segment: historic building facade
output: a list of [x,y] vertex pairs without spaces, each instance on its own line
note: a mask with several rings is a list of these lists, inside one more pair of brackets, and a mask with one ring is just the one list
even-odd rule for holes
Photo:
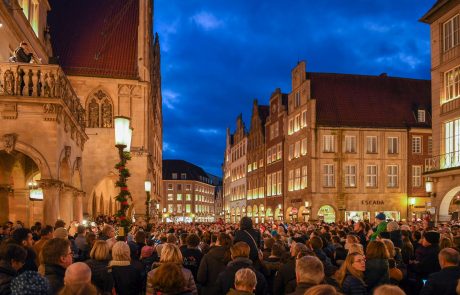
[[429,11],[420,20],[430,25],[431,37],[431,62],[432,92],[432,116],[433,126],[432,143],[433,157],[426,162],[424,175],[429,182],[428,190],[431,197],[431,203],[430,210],[434,217],[440,221],[450,220],[451,216],[460,210],[456,207],[460,204],[460,84],[459,80],[460,70],[460,40],[458,36],[460,28],[460,1],[437,1]]
[[[8,205],[6,209],[0,209],[0,221],[18,219],[30,224],[34,220],[42,220],[51,225],[58,217],[68,222],[82,219],[84,215],[113,214],[117,210],[114,198],[118,193],[114,186],[117,176],[114,166],[118,161],[118,154],[114,144],[113,117],[120,115],[130,117],[133,133],[131,148],[132,158],[128,165],[132,175],[128,183],[133,196],[133,211],[140,215],[145,212],[144,180],[149,179],[152,183],[152,198],[159,200],[162,192],[162,130],[160,61],[159,42],[153,35],[153,1],[103,1],[96,3],[89,0],[77,3],[70,1],[22,1],[5,1],[0,3],[0,14],[3,24],[0,34],[2,41],[0,48],[0,131],[4,144],[0,151],[1,165],[0,196]],[[20,41],[26,41],[35,57],[31,64],[7,62]]]
[[191,163],[181,160],[163,160],[163,193],[164,197],[161,204],[162,212],[162,220],[166,222],[212,222],[216,220],[215,212],[216,184],[210,176],[201,168]]

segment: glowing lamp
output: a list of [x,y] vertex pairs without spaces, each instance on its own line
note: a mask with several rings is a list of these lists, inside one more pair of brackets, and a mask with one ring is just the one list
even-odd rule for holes
[[150,193],[151,191],[151,181],[147,180],[144,182],[145,191]]
[[414,197],[410,198],[409,199],[409,203],[412,207],[413,206],[415,205],[415,201],[416,201]]
[[131,142],[132,130],[130,127],[130,119],[126,117],[120,116],[118,116],[114,118],[115,126],[115,145],[118,146],[122,147],[127,151],[129,151]]
[[433,181],[429,180],[425,181],[425,188],[427,193],[431,194],[433,191]]

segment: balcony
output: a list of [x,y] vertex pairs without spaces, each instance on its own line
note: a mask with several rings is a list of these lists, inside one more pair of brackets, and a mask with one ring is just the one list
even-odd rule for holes
[[[15,104],[23,102],[28,103],[43,103],[44,113],[51,116],[55,113],[57,117],[63,110],[70,118],[69,127],[77,128],[79,131],[84,133],[85,125],[85,111],[70,83],[63,71],[58,65],[48,65],[17,63],[0,63],[0,98],[1,102]],[[14,108],[9,111],[17,111]]]
[[456,98],[442,104],[441,107],[441,115],[454,111],[460,109],[460,98]]
[[454,170],[460,168],[460,151],[456,151],[456,152],[447,153],[447,154],[440,155],[427,159],[425,159],[425,174],[429,173],[445,171],[450,170]]

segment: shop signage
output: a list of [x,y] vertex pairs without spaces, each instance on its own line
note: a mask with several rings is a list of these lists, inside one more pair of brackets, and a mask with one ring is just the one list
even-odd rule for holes
[[362,200],[361,203],[363,205],[384,205],[384,201],[382,200]]
[[293,199],[292,198],[291,203],[297,203],[302,202],[302,199],[300,198],[296,198],[298,199]]

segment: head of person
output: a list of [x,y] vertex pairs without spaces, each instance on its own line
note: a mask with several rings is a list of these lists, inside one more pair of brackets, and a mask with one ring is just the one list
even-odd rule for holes
[[230,247],[232,244],[233,243],[231,238],[228,234],[224,233],[219,233],[219,235],[217,237],[217,245],[220,246]]
[[377,214],[375,218],[375,223],[378,224],[386,220],[386,215],[382,212],[381,212]]
[[183,262],[183,257],[179,248],[179,247],[174,244],[166,243],[163,247],[161,251],[161,255],[160,260],[161,263],[171,263],[182,264]]
[[339,294],[335,288],[330,285],[323,284],[321,285],[314,286],[308,289],[304,294],[305,295],[337,295]]
[[0,260],[4,261],[5,262],[9,265],[16,271],[17,271],[22,268],[26,260],[27,256],[27,251],[22,247],[16,244],[12,243],[3,243],[0,247]]
[[314,250],[319,250],[323,248],[323,242],[321,238],[316,236],[315,236],[310,239],[310,244]]
[[235,274],[235,279],[234,283],[236,291],[240,291],[253,292],[255,289],[257,284],[257,280],[256,275],[251,269],[247,268],[243,268],[238,270]]
[[118,241],[113,245],[112,250],[112,260],[115,261],[131,261],[131,253],[128,244],[122,241]]
[[249,230],[253,228],[252,218],[245,216],[241,218],[240,223],[240,230]]
[[186,241],[187,247],[192,248],[197,248],[200,243],[200,239],[198,235],[196,234],[189,234]]
[[169,233],[171,234],[168,234],[166,239],[166,243],[173,244],[177,244],[177,238],[173,233]]
[[337,274],[338,282],[341,287],[344,281],[347,274],[350,274],[356,278],[363,280],[364,274],[366,267],[366,261],[365,257],[361,254],[357,253],[351,253],[347,255],[347,256],[344,262],[341,266]]
[[109,252],[110,250],[108,245],[106,241],[102,240],[97,240],[91,249],[90,256],[91,259],[101,261],[108,260],[110,256],[109,257]]
[[439,245],[440,249],[449,248],[453,247],[453,243],[451,239],[448,237],[442,237]]
[[231,256],[232,259],[241,258],[249,258],[250,248],[248,244],[244,242],[237,242],[230,248]]
[[434,245],[438,245],[440,241],[440,236],[439,232],[433,231],[425,231],[423,234],[422,240],[421,243],[423,247],[428,247]]
[[80,235],[85,235],[87,230],[86,227],[87,226],[82,225],[78,225],[77,230],[77,234]]
[[54,229],[53,237],[56,238],[64,239],[68,239],[68,232],[65,228],[61,227]]
[[13,279],[10,285],[11,291],[11,295],[47,295],[51,293],[51,291],[48,279],[42,276],[36,271],[26,271],[21,274]]
[[373,295],[405,295],[405,292],[400,288],[398,286],[385,284],[380,286],[375,289]]
[[55,224],[54,228],[56,229],[61,227],[64,228],[66,224],[65,221],[64,221],[60,219],[58,219],[55,223]]
[[147,236],[146,232],[142,230],[139,231],[138,230],[134,238],[135,242],[141,244],[145,244]]
[[444,268],[452,266],[458,266],[460,262],[460,255],[458,251],[452,248],[444,248],[439,252],[438,257],[441,268]]
[[19,246],[20,245],[24,247],[32,247],[34,242],[33,240],[33,236],[31,230],[26,228],[16,228],[12,233],[11,237],[15,243],[16,242]]
[[54,238],[53,237],[53,232],[54,230],[52,226],[48,225],[45,226],[45,227],[41,229],[40,234],[40,236],[41,238],[46,240]]
[[85,237],[86,239],[87,244],[90,246],[94,244],[96,240],[96,238],[97,238],[95,233],[93,232],[88,232]]
[[394,258],[396,254],[395,248],[393,242],[389,239],[382,239],[381,241],[384,243],[388,251],[389,257],[390,258]]
[[317,257],[311,256],[305,256],[296,260],[296,266],[295,270],[297,283],[308,283],[313,285],[317,285],[321,283],[324,279],[324,268],[323,264]]
[[54,238],[47,241],[42,248],[40,257],[41,259],[41,263],[47,265],[59,265],[66,268],[72,264],[72,252],[70,246],[70,241],[66,239]]
[[362,244],[358,243],[348,244],[348,253],[358,253],[362,255],[364,255],[364,248]]
[[361,222],[356,222],[354,225],[354,231],[357,232],[361,231],[365,229],[365,225],[364,222],[360,221]]
[[150,280],[154,290],[163,294],[175,294],[184,291],[186,286],[186,282],[180,265],[176,263],[171,262],[167,262],[161,264],[156,270],[153,276],[147,278]]
[[271,247],[271,256],[280,257],[282,257],[284,253],[284,247],[279,243],[274,243]]
[[140,259],[142,259],[151,257],[154,251],[154,248],[151,246],[150,246],[147,245],[142,247],[141,252]]
[[186,245],[188,234],[189,233],[182,233],[180,236],[180,244],[182,245]]
[[366,252],[366,257],[368,260],[373,259],[388,259],[389,257],[389,253],[386,246],[385,246],[384,242],[380,241],[372,241],[367,245]]
[[392,221],[387,224],[387,231],[390,232],[395,231],[400,229],[399,225],[396,221]]
[[301,243],[296,243],[292,242],[291,245],[290,251],[291,257],[294,257],[303,256],[302,253],[306,253],[308,250],[307,246],[305,244]]
[[115,237],[115,230],[113,226],[107,224],[105,225],[104,226],[102,230],[102,235],[107,236],[105,237],[111,238]]
[[67,286],[80,286],[91,283],[91,270],[87,264],[82,262],[76,262],[68,267],[66,270],[64,280],[64,284]]

